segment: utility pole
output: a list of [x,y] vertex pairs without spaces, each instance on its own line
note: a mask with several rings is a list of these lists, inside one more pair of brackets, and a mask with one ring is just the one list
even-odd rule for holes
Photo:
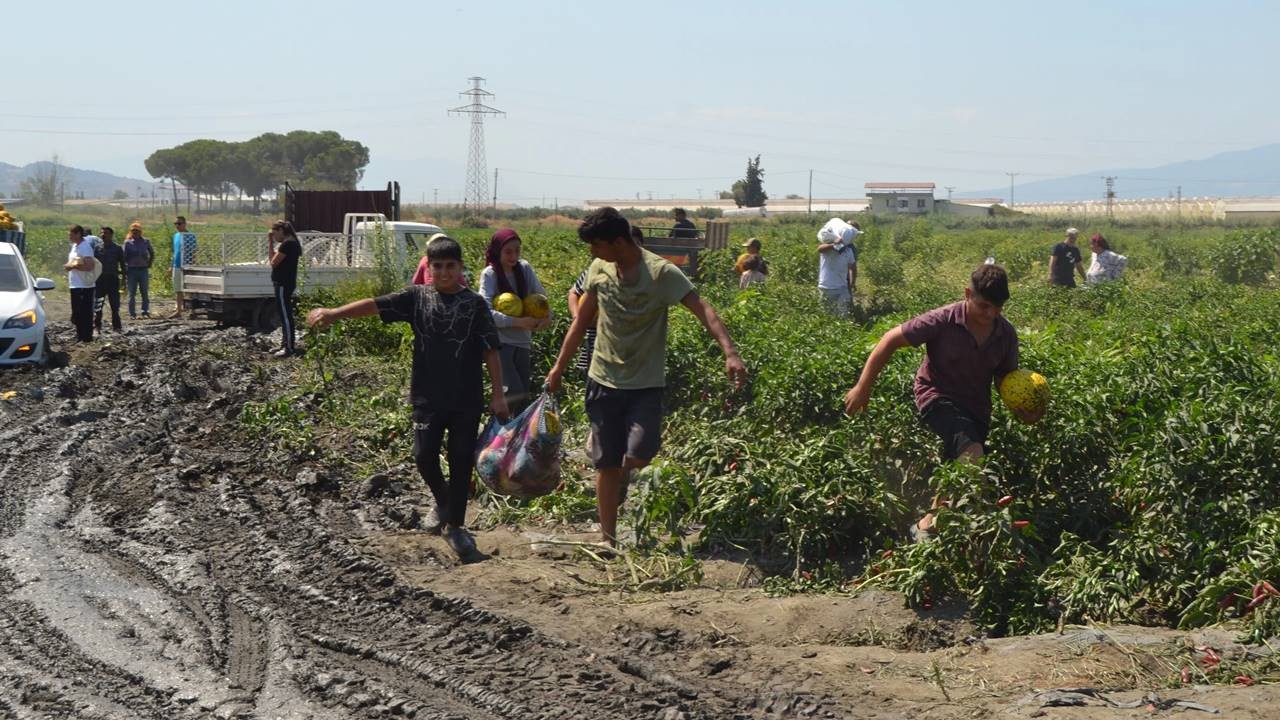
[[438,210],[438,188],[433,188],[433,210]]
[[702,188],[697,189],[698,198],[701,202],[702,198]]
[[1116,195],[1114,188],[1114,183],[1117,176],[1104,176],[1106,209],[1107,216],[1109,220],[1113,219],[1113,206]]
[[495,167],[494,174],[493,204],[492,207],[496,209],[497,198],[498,192],[498,185],[499,169]]
[[1182,190],[1180,184],[1177,188],[1177,217],[1180,222],[1181,216],[1181,212]]
[[1013,172],[1006,172],[1005,174],[1009,176],[1010,180],[1010,188],[1009,207],[1011,210],[1014,206],[1014,178],[1021,173]]
[[811,168],[809,172],[808,199],[807,214],[812,216],[812,193],[813,175],[813,171]]
[[956,186],[944,186],[948,193],[947,201],[950,203],[952,199],[952,192]]
[[464,208],[468,201],[477,210],[482,207],[488,195],[483,121],[486,115],[505,115],[505,113],[487,105],[481,101],[494,96],[481,88],[484,78],[477,76],[469,78],[473,86],[459,95],[471,98],[472,103],[448,110],[449,114],[469,115],[471,119],[471,128]]

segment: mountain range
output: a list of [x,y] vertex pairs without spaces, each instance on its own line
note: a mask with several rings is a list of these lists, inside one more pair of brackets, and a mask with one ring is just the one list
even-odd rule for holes
[[[1180,185],[1182,197],[1241,197],[1280,196],[1280,144],[1271,144],[1250,149],[1220,153],[1207,158],[1145,168],[1120,168],[1099,170],[1084,174],[1029,182],[1016,182],[1013,199],[1015,206],[1020,202],[1046,202],[1103,199],[1105,195],[1105,176],[1115,177],[1114,188],[1117,198],[1163,198],[1176,194]],[[1009,186],[968,193],[957,193],[956,197],[1008,197]]]
[[[79,169],[63,165],[59,168],[65,179],[65,193],[68,198],[80,196],[87,198],[111,198],[116,191],[126,192],[131,199],[137,194],[140,187],[144,194],[150,195],[153,188],[159,193],[160,186],[152,181],[118,176],[98,171]],[[21,167],[0,162],[0,197],[17,197],[22,181],[43,174],[47,175],[52,165],[51,161],[38,161]]]

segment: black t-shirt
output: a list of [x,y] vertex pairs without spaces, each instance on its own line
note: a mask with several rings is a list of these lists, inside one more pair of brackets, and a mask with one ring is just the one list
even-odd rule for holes
[[301,246],[296,237],[290,237],[279,244],[276,249],[280,254],[284,255],[284,260],[277,266],[272,268],[271,277],[273,283],[284,287],[295,288],[297,284],[298,264],[301,253]]
[[671,237],[676,238],[682,238],[695,239],[699,236],[695,223],[687,219],[677,220],[671,230]]
[[95,249],[95,255],[102,264],[102,272],[95,284],[100,287],[107,287],[119,283],[120,277],[124,275],[125,259],[123,247],[113,242],[109,244],[104,242],[101,246]]
[[419,413],[446,410],[482,410],[484,406],[482,372],[484,350],[499,348],[500,342],[488,305],[481,296],[466,288],[451,294],[442,294],[430,285],[414,285],[374,299],[382,322],[409,322],[413,328],[414,336],[410,397],[416,419],[421,420]]
[[1052,256],[1058,259],[1054,265],[1053,280],[1054,284],[1074,287],[1076,283],[1074,277],[1077,265],[1082,262],[1082,256],[1078,247],[1064,242],[1059,242],[1052,248]]

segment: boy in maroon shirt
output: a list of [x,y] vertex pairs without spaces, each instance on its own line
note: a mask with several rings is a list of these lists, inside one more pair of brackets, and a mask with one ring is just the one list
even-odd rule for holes
[[[931,310],[902,324],[885,334],[868,358],[856,385],[844,396],[847,415],[865,410],[876,379],[895,351],[903,347],[925,345],[926,355],[915,377],[915,401],[923,422],[943,440],[945,459],[970,462],[983,457],[991,420],[991,384],[1018,367],[1018,341],[1015,329],[1000,313],[1009,296],[1007,274],[999,265],[982,265],[972,273],[963,301]],[[931,511],[918,522],[912,535],[933,530],[934,517]],[[1037,422],[1044,412],[1013,411],[1021,421],[1030,424]]]

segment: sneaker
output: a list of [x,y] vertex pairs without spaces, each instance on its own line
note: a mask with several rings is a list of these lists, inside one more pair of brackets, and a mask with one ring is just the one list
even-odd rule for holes
[[452,526],[445,532],[445,540],[461,561],[465,563],[478,559],[478,551],[473,537],[464,527]]
[[148,311],[144,311],[143,313],[142,311],[141,317],[145,319],[150,319],[151,317],[150,313]]
[[441,534],[443,526],[445,525],[444,517],[447,513],[443,510],[440,505],[434,504],[428,512],[422,523],[423,529],[429,533],[438,535]]
[[276,358],[286,358],[292,355],[293,353],[286,349],[281,349],[271,354]]

